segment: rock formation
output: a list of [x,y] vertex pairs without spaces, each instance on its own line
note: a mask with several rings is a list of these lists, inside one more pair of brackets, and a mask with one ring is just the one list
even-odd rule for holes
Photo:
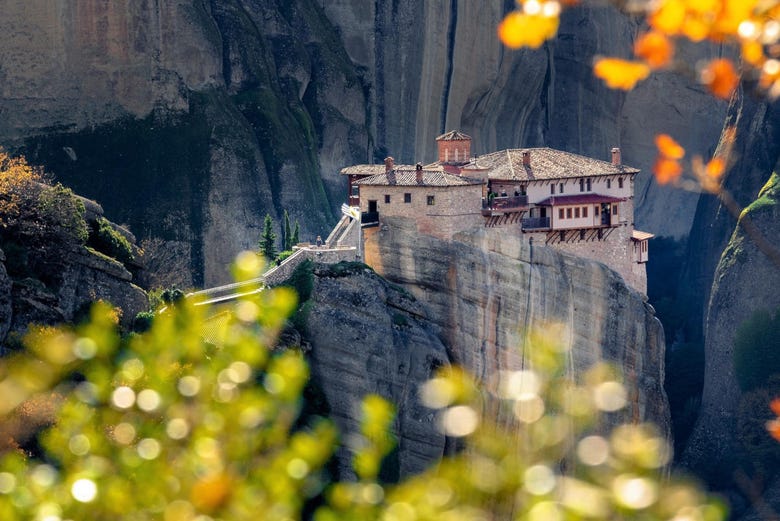
[[420,386],[432,376],[435,369],[450,363],[436,327],[427,315],[427,310],[409,294],[389,284],[369,269],[361,268],[347,275],[335,276],[326,266],[315,269],[315,282],[306,325],[310,332],[312,376],[315,383],[323,392],[330,409],[331,416],[345,435],[338,455],[339,471],[342,476],[352,475],[349,446],[355,442],[349,438],[359,432],[360,400],[371,393],[384,396],[397,406],[397,415],[394,427],[398,435],[398,450],[392,457],[390,477],[407,476],[425,469],[444,455],[445,438],[437,429],[434,419],[435,413],[421,403],[418,395]]
[[528,343],[526,331],[547,324],[563,324],[565,341],[571,348],[572,371],[575,377],[597,360],[611,360],[620,369],[631,392],[628,418],[652,420],[669,434],[668,406],[663,386],[664,335],[651,307],[614,272],[602,264],[562,253],[499,229],[484,229],[456,236],[452,243],[429,237],[419,237],[413,232],[414,223],[402,218],[387,218],[385,223],[366,239],[366,261],[390,280],[403,285],[431,309],[431,317],[442,329],[443,339],[454,362],[462,364],[488,385],[500,371],[521,368],[532,345]]
[[[762,310],[772,313],[780,307],[780,294],[776,291],[780,284],[780,252],[773,238],[777,236],[780,219],[780,188],[777,175],[773,175],[771,180],[759,194],[758,199],[743,212],[717,267],[712,288],[705,325],[705,379],[700,415],[683,457],[682,462],[721,489],[735,488],[745,495],[744,486],[737,486],[734,472],[746,469],[745,450],[738,433],[738,411],[743,394],[737,382],[734,359],[735,334],[739,326],[756,312]],[[768,403],[763,403],[761,409],[750,413],[760,418],[768,414]],[[752,234],[745,232],[745,225],[756,227]],[[768,241],[768,246],[758,246],[762,240]]]
[[[279,219],[285,209],[302,224],[302,240],[327,233],[344,196],[338,168],[394,155],[401,163],[432,159],[434,136],[456,126],[476,137],[476,153],[508,147],[546,145],[601,158],[611,146],[623,146],[625,162],[640,167],[638,225],[659,235],[686,235],[696,195],[659,190],[649,180],[654,132],[667,130],[690,149],[705,152],[717,136],[725,106],[714,102],[683,74],[659,73],[628,95],[608,90],[589,73],[593,54],[626,54],[640,23],[609,6],[578,6],[565,12],[558,37],[538,50],[506,51],[495,37],[495,26],[510,7],[506,2],[414,1],[367,3],[350,0],[193,0],[82,2],[12,0],[5,5],[0,42],[4,50],[0,60],[0,144],[25,154],[78,192],[101,201],[112,219],[129,224],[141,239],[163,240],[185,255],[193,277],[180,276],[179,285],[209,286],[229,278],[226,267],[238,251],[255,245],[266,212]],[[682,49],[684,64],[715,51]]]
[[[366,260],[392,282],[402,285],[403,290],[384,281],[368,269],[334,270],[323,265],[316,269],[311,300],[304,305],[311,344],[312,375],[330,407],[330,412],[345,434],[347,446],[357,430],[360,398],[368,393],[379,393],[400,407],[396,428],[401,440],[396,462],[402,476],[436,461],[445,449],[445,439],[436,431],[433,415],[418,402],[417,390],[439,364],[455,363],[465,366],[488,389],[494,389],[500,371],[521,369],[533,347],[524,331],[546,324],[561,324],[565,342],[571,346],[571,376],[577,378],[596,361],[609,360],[622,371],[629,396],[629,405],[622,415],[612,415],[607,422],[653,420],[670,437],[669,411],[663,386],[664,335],[651,307],[614,272],[602,264],[558,252],[542,245],[530,245],[525,238],[508,235],[506,230],[487,229],[456,236],[454,243],[427,236],[417,236],[415,223],[403,218],[385,218],[384,227],[367,236]],[[349,472],[349,449],[340,452],[339,469]]]

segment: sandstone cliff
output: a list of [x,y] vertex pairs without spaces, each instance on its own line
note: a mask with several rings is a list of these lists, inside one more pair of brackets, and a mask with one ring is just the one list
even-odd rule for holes
[[[739,326],[758,310],[773,312],[780,306],[780,295],[777,290],[780,285],[780,268],[776,252],[774,258],[758,247],[754,238],[745,232],[744,223],[749,220],[777,252],[775,238],[779,232],[780,214],[780,188],[777,176],[773,175],[771,180],[761,192],[758,199],[743,212],[717,267],[705,322],[705,375],[701,411],[694,431],[683,456],[683,463],[719,487],[726,489],[735,488],[743,494],[747,492],[743,484],[737,484],[736,471],[749,473],[745,447],[738,433],[738,412],[743,394],[738,385],[735,373],[734,354],[735,333]],[[758,418],[767,417],[769,403],[762,403],[759,409],[747,412]],[[772,500],[780,504],[777,494],[772,493]]]
[[[179,285],[211,285],[229,278],[225,267],[237,252],[255,244],[266,212],[279,219],[284,209],[301,222],[304,240],[327,232],[343,199],[343,184],[336,171],[344,165],[376,160],[392,153],[402,163],[433,159],[435,135],[456,126],[475,136],[476,154],[506,147],[545,145],[603,158],[611,146],[622,146],[626,162],[644,169],[638,185],[637,225],[654,233],[679,236],[687,234],[696,195],[658,190],[647,175],[654,156],[652,135],[667,130],[692,150],[705,151],[716,138],[725,108],[693,85],[688,72],[659,74],[628,95],[608,90],[589,73],[593,53],[625,55],[640,23],[609,6],[589,5],[567,10],[558,37],[538,50],[510,52],[498,45],[494,27],[510,7],[505,1],[359,2],[352,0],[192,0],[85,2],[11,0],[5,4],[0,34],[0,80],[0,144],[25,152],[33,163],[41,163],[76,191],[102,201],[112,219],[129,224],[142,239],[157,238],[183,254],[193,276],[179,275]],[[682,49],[685,64],[715,49]]]
[[[311,349],[312,373],[345,437],[347,448],[358,427],[360,397],[373,392],[385,396],[400,408],[395,427],[401,442],[393,460],[402,476],[435,462],[446,449],[444,437],[436,430],[433,414],[419,403],[418,389],[436,367],[453,362],[464,366],[488,389],[494,386],[500,371],[520,369],[533,346],[528,343],[523,331],[543,324],[562,323],[566,342],[571,345],[570,372],[575,378],[597,360],[609,360],[622,370],[629,393],[629,407],[619,418],[614,415],[607,422],[649,420],[655,422],[667,436],[671,436],[667,401],[663,386],[664,332],[651,307],[614,272],[602,264],[565,254],[544,246],[530,245],[525,239],[492,229],[457,236],[454,243],[416,234],[416,224],[402,218],[387,218],[384,227],[367,236],[366,259],[379,272],[405,289],[389,284],[366,268],[316,267],[311,300],[305,305]],[[349,448],[339,454],[339,471],[349,473]]]
[[445,450],[445,438],[437,429],[434,419],[435,413],[421,403],[418,395],[420,386],[431,377],[436,368],[449,364],[449,358],[436,326],[427,315],[426,309],[410,295],[389,284],[371,270],[363,268],[336,275],[325,265],[314,270],[314,288],[308,310],[307,327],[310,332],[312,379],[323,392],[330,409],[331,416],[344,434],[337,460],[341,476],[352,476],[350,448],[359,429],[360,400],[370,393],[381,394],[398,407],[394,428],[398,435],[397,451],[391,457],[391,478],[418,473],[440,459]]

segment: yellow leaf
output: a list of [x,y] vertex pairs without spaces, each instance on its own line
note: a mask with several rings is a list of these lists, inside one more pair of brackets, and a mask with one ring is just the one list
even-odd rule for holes
[[650,14],[649,19],[650,25],[657,30],[670,35],[674,35],[679,33],[685,19],[686,10],[683,2],[679,0],[664,0],[655,11]]
[[741,48],[741,54],[744,61],[755,67],[760,67],[764,60],[763,48],[761,44],[756,41],[743,41]]
[[615,89],[629,90],[633,88],[637,82],[646,78],[650,72],[650,68],[644,63],[614,58],[602,58],[597,60],[594,66],[594,74],[605,82],[608,87]]
[[510,48],[515,49],[522,47],[527,47],[538,48],[548,39],[553,37],[556,33],[559,25],[559,21],[558,16],[530,15],[515,11],[508,14],[498,26],[498,35],[503,44]]

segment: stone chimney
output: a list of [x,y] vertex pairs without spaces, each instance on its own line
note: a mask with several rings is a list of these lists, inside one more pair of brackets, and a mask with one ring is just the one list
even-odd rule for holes
[[417,163],[416,166],[416,180],[417,184],[423,184],[423,168],[421,163]]
[[620,166],[622,163],[621,155],[621,151],[620,148],[614,147],[616,148],[612,148],[611,152],[612,158],[612,164],[616,166]]
[[522,162],[524,166],[530,166],[531,163],[530,158],[530,151],[526,150],[525,150],[523,151],[522,152]]
[[385,163],[385,172],[387,173],[391,172],[394,168],[394,160],[393,158],[388,156],[384,161]]

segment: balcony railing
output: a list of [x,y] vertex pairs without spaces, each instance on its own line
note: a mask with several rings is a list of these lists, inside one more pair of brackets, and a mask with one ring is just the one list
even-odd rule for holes
[[528,206],[528,195],[519,195],[517,196],[499,196],[491,198],[483,198],[482,203],[482,209],[502,210],[506,210],[520,208]]
[[550,217],[535,217],[533,218],[526,218],[522,219],[522,230],[539,229],[546,229],[550,228]]

